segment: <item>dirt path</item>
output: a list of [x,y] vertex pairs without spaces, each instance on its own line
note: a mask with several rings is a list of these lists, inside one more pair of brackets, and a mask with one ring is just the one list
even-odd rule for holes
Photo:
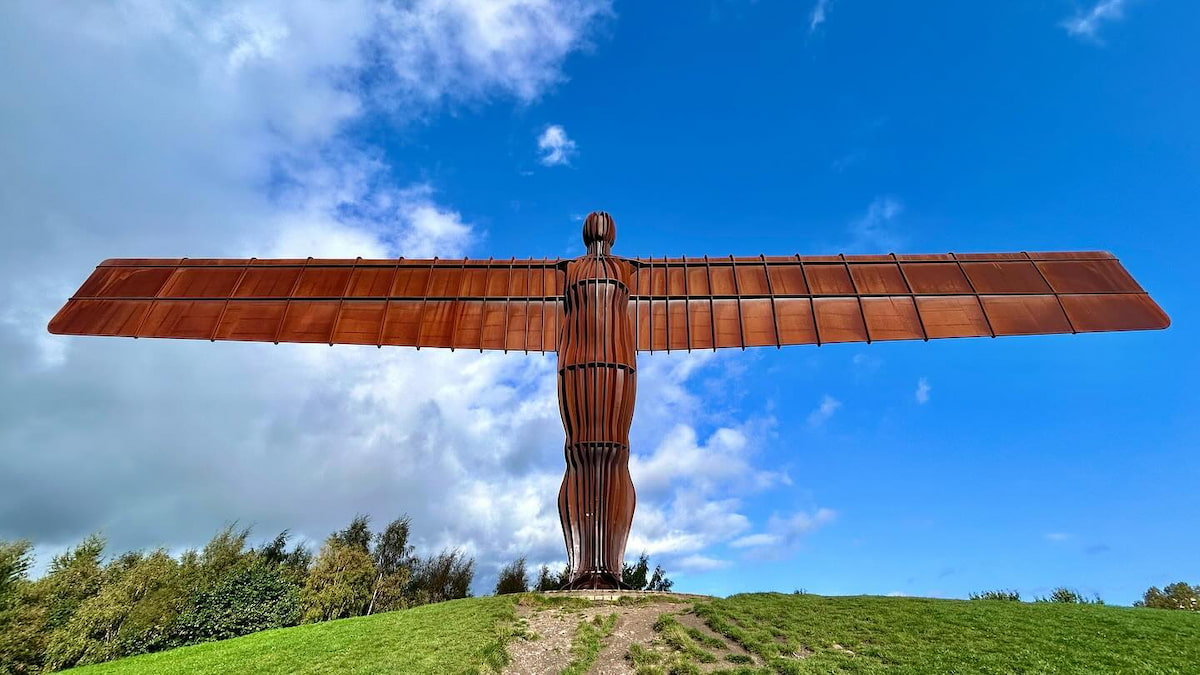
[[[592,675],[624,675],[636,672],[627,657],[631,643],[668,655],[672,650],[661,642],[654,626],[661,614],[672,614],[684,625],[721,640],[728,647],[714,652],[719,658],[727,654],[748,654],[741,647],[715,634],[697,617],[689,613],[693,605],[689,602],[648,599],[640,604],[624,605],[598,601],[588,606],[560,607],[518,606],[518,618],[524,621],[531,639],[516,638],[507,646],[512,662],[503,672],[507,675],[543,675],[549,673],[559,673],[571,663],[573,656],[571,652],[572,641],[580,623],[615,613],[618,618],[612,631],[606,638],[594,664],[588,672]],[[722,659],[715,664],[697,664],[705,672],[733,665]]]

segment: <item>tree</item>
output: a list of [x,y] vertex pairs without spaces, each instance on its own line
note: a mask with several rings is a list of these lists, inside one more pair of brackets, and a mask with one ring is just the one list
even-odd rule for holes
[[[494,593],[497,595],[528,592],[529,588],[527,579],[526,558],[523,556],[504,566],[499,573]],[[542,567],[548,574],[548,568]]]
[[0,540],[0,611],[16,600],[18,585],[24,581],[33,561],[31,553],[32,543],[26,540],[11,542]]
[[1146,591],[1142,600],[1134,603],[1134,606],[1164,609],[1191,611],[1200,611],[1200,585],[1190,586],[1183,581],[1165,586],[1162,590],[1152,586]]
[[419,562],[414,571],[411,587],[411,596],[415,604],[424,604],[469,597],[469,589],[474,573],[474,559],[467,556],[458,549],[445,549],[439,554],[431,556]]
[[318,554],[301,592],[301,601],[303,609],[302,620],[307,623],[361,615],[368,605],[375,576],[375,567],[367,551],[346,542],[335,534],[328,539]]
[[[550,569],[548,565],[544,564],[540,566],[537,579],[534,590],[540,592],[558,590],[566,582],[561,580],[561,575],[553,573]],[[567,570],[569,574],[569,567]]]
[[47,621],[51,630],[65,625],[83,602],[99,592],[102,584],[102,574],[101,557],[106,544],[105,540],[93,533],[77,546],[53,558],[46,574],[37,583],[39,592],[47,611]]
[[393,521],[381,532],[376,535],[373,553],[376,575],[367,611],[368,615],[376,611],[386,611],[403,608],[407,605],[404,593],[412,578],[412,568],[414,564],[413,548],[409,543],[411,520],[406,514]]
[[297,544],[289,551],[287,547],[289,536],[288,530],[284,530],[269,543],[254,552],[264,564],[277,569],[284,578],[299,587],[303,585],[313,560],[313,556],[310,550],[301,544]]
[[105,566],[99,591],[82,601],[66,622],[52,632],[48,641],[45,665],[54,669],[96,663],[143,652],[162,644],[168,629],[177,614],[179,602],[185,591],[179,586],[179,564],[162,549],[147,555],[133,553],[120,556]]
[[656,565],[650,580],[645,590],[661,592],[669,592],[673,585],[673,581],[666,577],[665,571],[660,565]]
[[45,611],[34,592],[35,585],[27,579],[27,574],[33,562],[31,542],[24,540],[9,542],[0,540],[0,673],[24,674],[40,671],[43,658],[46,629]]
[[350,525],[345,530],[332,534],[331,538],[340,543],[369,554],[372,536],[369,527],[369,516],[360,514],[355,516]]
[[649,571],[649,565],[648,554],[642,552],[636,564],[624,563],[622,573],[622,582],[633,590],[641,590],[667,592],[673,585],[673,581],[667,578],[665,571],[660,565],[656,565],[652,576]]

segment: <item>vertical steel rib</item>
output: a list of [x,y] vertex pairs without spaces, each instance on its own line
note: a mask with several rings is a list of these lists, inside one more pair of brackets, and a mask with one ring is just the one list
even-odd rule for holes
[[333,346],[334,340],[344,304],[346,296],[348,292],[358,265],[362,258],[360,256],[356,258],[342,290],[337,309],[330,330],[328,341],[329,346]]
[[782,342],[779,327],[775,296],[772,282],[770,276],[770,270],[768,264],[766,263],[764,254],[760,254],[760,259],[763,265],[763,269],[770,301],[771,312],[777,349],[782,348]]
[[899,262],[895,252],[890,254],[897,268],[904,283],[922,332],[923,340],[927,342],[930,339],[924,323],[924,319],[916,300],[916,295],[913,290],[904,268]]
[[419,351],[422,345],[421,340],[424,331],[425,323],[424,319],[428,302],[428,298],[439,258],[435,256],[432,263],[429,268],[429,274],[427,278],[425,288],[422,297],[420,310],[418,316],[418,329],[415,344],[415,348]]
[[153,295],[145,313],[139,321],[138,325],[133,334],[134,339],[138,338],[158,299],[161,295],[162,291],[167,288],[171,280],[175,278],[183,268],[183,264],[188,258],[180,258],[180,261],[177,267],[169,274],[164,279],[162,283]]
[[969,275],[967,275],[961,261],[954,252],[948,253],[957,266],[960,272],[970,288],[976,300],[989,331],[990,337],[995,338],[997,335],[989,317],[985,307],[982,302],[982,298],[975,286]]
[[311,256],[306,259],[305,263],[296,278],[286,300],[283,312],[281,314],[281,318],[276,330],[273,342],[278,346],[287,317],[291,305],[292,299],[304,276],[304,274],[313,259]]
[[399,271],[405,257],[397,257],[396,265],[393,271],[393,275],[389,284],[382,314],[380,319],[380,323],[377,334],[376,347],[381,349],[383,342],[383,338],[386,325],[391,304],[391,297],[394,293],[395,284],[399,276]]
[[1039,276],[1049,289],[1054,296],[1071,330],[1072,334],[1077,334],[1078,332],[1074,324],[1067,313],[1064,305],[1063,305],[1061,296],[1050,282],[1037,264],[1025,250],[1021,252],[1038,273]]
[[[233,286],[230,290],[215,324],[210,338],[210,342],[215,341],[221,325],[230,303],[233,298],[250,268],[256,259],[252,257],[239,275]],[[333,342],[330,342],[331,347]]]

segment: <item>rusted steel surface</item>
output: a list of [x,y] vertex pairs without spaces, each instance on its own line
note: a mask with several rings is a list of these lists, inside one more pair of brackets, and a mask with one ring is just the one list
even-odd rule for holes
[[48,325],[55,334],[384,345],[558,352],[558,398],[566,437],[566,470],[557,501],[572,574],[568,589],[617,589],[636,501],[628,469],[630,428],[636,399],[636,352],[1063,333],[1167,328],[1169,318],[1111,254],[1099,252],[726,257],[628,259],[610,255],[616,228],[607,213],[589,214],[582,230],[588,254],[568,261],[534,260],[115,259],[103,261]]
[[639,351],[659,351],[852,342],[1158,329],[1169,326],[1168,317],[1111,254],[1102,252],[1058,252],[1046,253],[820,256],[636,259],[631,302]]
[[628,262],[607,254],[616,234],[608,214],[593,214],[585,221],[584,236],[589,254],[567,263],[564,319],[558,351],[558,391],[562,420],[566,434],[565,455],[567,468],[557,502],[573,576],[566,588],[620,588],[623,557],[635,507],[635,492],[629,472],[629,433],[634,411],[636,384],[636,352],[628,303],[633,267]]
[[104,261],[50,323],[50,332],[62,334],[313,343],[387,345],[490,350],[555,351],[562,310],[563,284],[562,262],[551,260],[356,260],[117,259]]

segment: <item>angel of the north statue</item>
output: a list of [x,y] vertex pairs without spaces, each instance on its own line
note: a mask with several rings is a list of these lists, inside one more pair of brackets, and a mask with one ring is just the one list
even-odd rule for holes
[[112,259],[103,261],[48,325],[53,334],[148,337],[558,352],[558,398],[565,435],[566,472],[557,501],[571,572],[567,588],[620,589],[623,558],[635,507],[635,493],[628,469],[630,428],[635,405],[637,352],[949,338],[1164,329],[1170,319],[1110,253],[1099,252],[642,258],[612,256],[616,228],[610,215],[598,211],[587,216],[582,229],[587,253],[574,259]]

